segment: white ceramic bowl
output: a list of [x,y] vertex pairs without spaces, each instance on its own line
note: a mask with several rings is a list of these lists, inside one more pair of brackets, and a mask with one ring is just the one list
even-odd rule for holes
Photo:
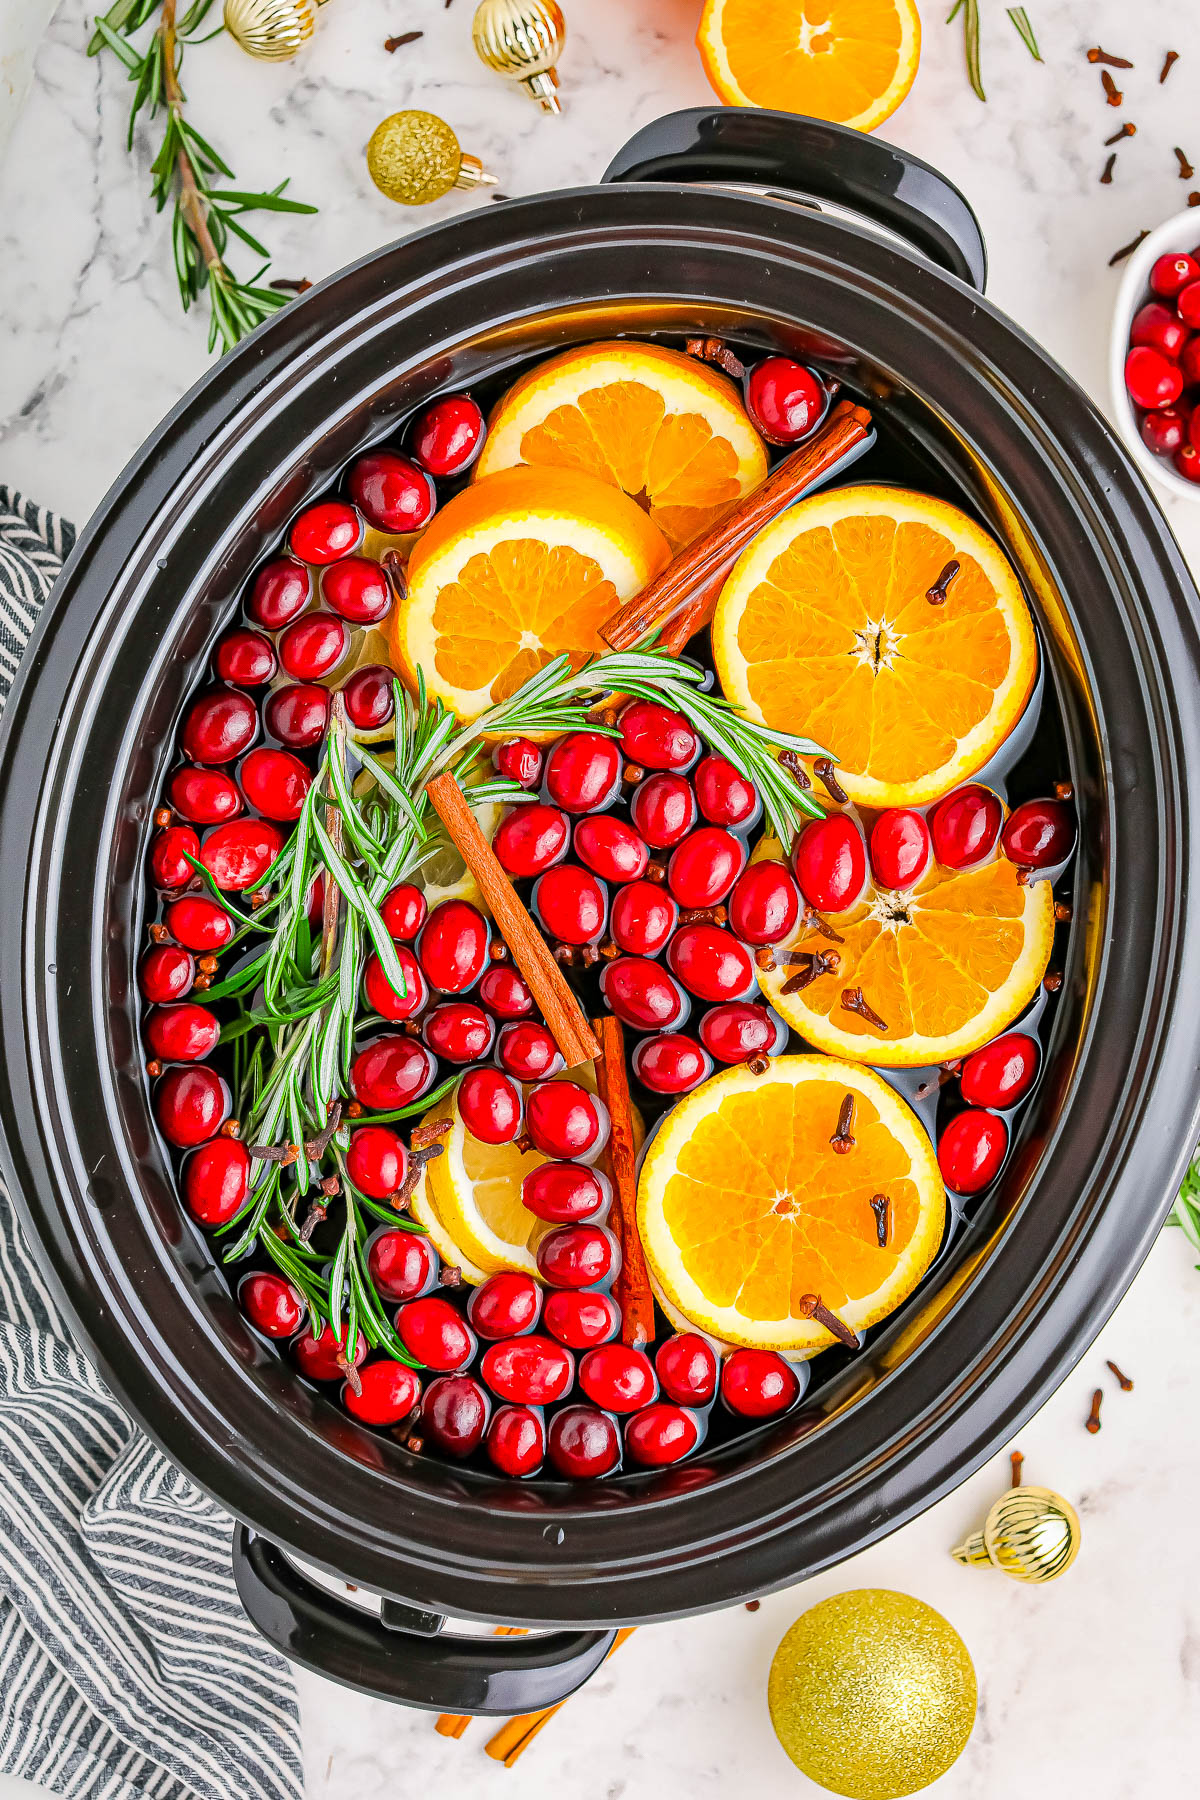
[[1176,472],[1169,459],[1153,454],[1142,441],[1135,412],[1124,384],[1124,366],[1133,316],[1151,296],[1148,286],[1150,269],[1159,256],[1182,250],[1191,253],[1200,243],[1200,208],[1188,208],[1165,221],[1146,237],[1137,250],[1129,257],[1115,303],[1110,343],[1109,370],[1114,422],[1135,463],[1147,478],[1192,503],[1200,500],[1200,484],[1187,481]]

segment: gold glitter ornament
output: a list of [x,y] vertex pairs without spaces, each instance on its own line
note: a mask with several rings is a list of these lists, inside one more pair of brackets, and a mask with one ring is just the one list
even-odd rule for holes
[[440,198],[454,187],[467,188],[482,184],[494,185],[496,180],[477,157],[463,152],[451,127],[434,114],[414,109],[396,113],[383,120],[373,133],[365,152],[370,177],[383,194],[400,204],[421,205]]
[[283,60],[293,57],[314,33],[316,25],[316,10],[327,0],[225,0],[224,21],[226,29],[246,54],[262,60]]
[[968,1741],[976,1715],[977,1689],[973,1665],[961,1638],[941,1615],[921,1601],[891,1590],[865,1589],[846,1592],[812,1606],[787,1632],[775,1653],[768,1680],[768,1702],[773,1726],[789,1758],[814,1782],[851,1800],[899,1800],[938,1779],[956,1760]]
[[1081,1545],[1081,1524],[1075,1511],[1063,1497],[1046,1488],[1019,1486],[1006,1491],[991,1507],[983,1528],[950,1552],[961,1564],[991,1566],[1019,1582],[1042,1583],[1058,1578],[1071,1565]]
[[548,113],[561,113],[556,66],[565,46],[565,20],[556,0],[481,0],[474,16],[472,31],[475,49],[481,60],[496,72],[521,83]]

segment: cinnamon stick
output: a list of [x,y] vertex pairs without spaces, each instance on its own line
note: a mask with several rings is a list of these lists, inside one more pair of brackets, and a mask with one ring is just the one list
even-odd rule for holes
[[427,783],[426,792],[446,830],[475,879],[521,974],[525,977],[568,1068],[575,1067],[600,1055],[600,1046],[548,946],[479,827],[455,778],[447,771]]
[[600,1044],[600,1059],[596,1065],[597,1090],[610,1115],[610,1134],[607,1156],[613,1187],[613,1202],[608,1223],[621,1244],[622,1265],[613,1285],[613,1294],[622,1311],[621,1336],[625,1345],[639,1349],[654,1340],[654,1301],[637,1224],[636,1209],[637,1192],[636,1157],[622,1022],[613,1015],[607,1014],[592,1021]]
[[869,411],[848,401],[838,401],[814,436],[778,463],[764,481],[703,536],[673,559],[643,591],[623,606],[600,629],[601,638],[615,651],[628,650],[653,630],[664,629],[663,646],[678,655],[689,637],[708,622],[729,568],[759,531],[871,433],[872,421]]

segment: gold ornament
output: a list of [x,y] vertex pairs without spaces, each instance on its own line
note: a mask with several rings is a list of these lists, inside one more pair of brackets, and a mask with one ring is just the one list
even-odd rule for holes
[[314,33],[316,25],[316,9],[327,0],[225,0],[224,21],[226,29],[243,50],[253,57],[264,60],[283,60],[293,57]]
[[983,1527],[950,1553],[965,1565],[989,1565],[1016,1580],[1032,1583],[1044,1583],[1062,1575],[1075,1559],[1081,1544],[1081,1526],[1077,1514],[1066,1500],[1047,1488],[1022,1486],[1009,1489],[992,1506]]
[[557,114],[561,112],[556,64],[564,49],[566,28],[563,14],[556,0],[481,0],[473,19],[473,41],[479,58],[489,67],[508,78],[519,81],[547,112]]
[[956,1761],[970,1736],[976,1714],[977,1690],[973,1665],[961,1638],[941,1615],[919,1600],[894,1591],[867,1589],[841,1593],[810,1608],[787,1632],[775,1653],[768,1680],[768,1703],[774,1728],[786,1753],[811,1780],[850,1800],[898,1800],[932,1783]]
[[365,152],[370,177],[383,194],[400,204],[419,205],[436,200],[455,187],[468,188],[481,184],[494,185],[496,180],[477,157],[462,152],[457,137],[447,123],[429,111],[409,110],[396,113],[383,120],[373,133]]

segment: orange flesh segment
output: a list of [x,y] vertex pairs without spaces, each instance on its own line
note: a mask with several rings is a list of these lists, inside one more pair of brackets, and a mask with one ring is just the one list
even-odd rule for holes
[[866,111],[895,81],[899,68],[903,30],[893,0],[768,0],[726,0],[722,12],[722,36],[730,69],[739,87],[759,105],[832,119],[853,119]]

